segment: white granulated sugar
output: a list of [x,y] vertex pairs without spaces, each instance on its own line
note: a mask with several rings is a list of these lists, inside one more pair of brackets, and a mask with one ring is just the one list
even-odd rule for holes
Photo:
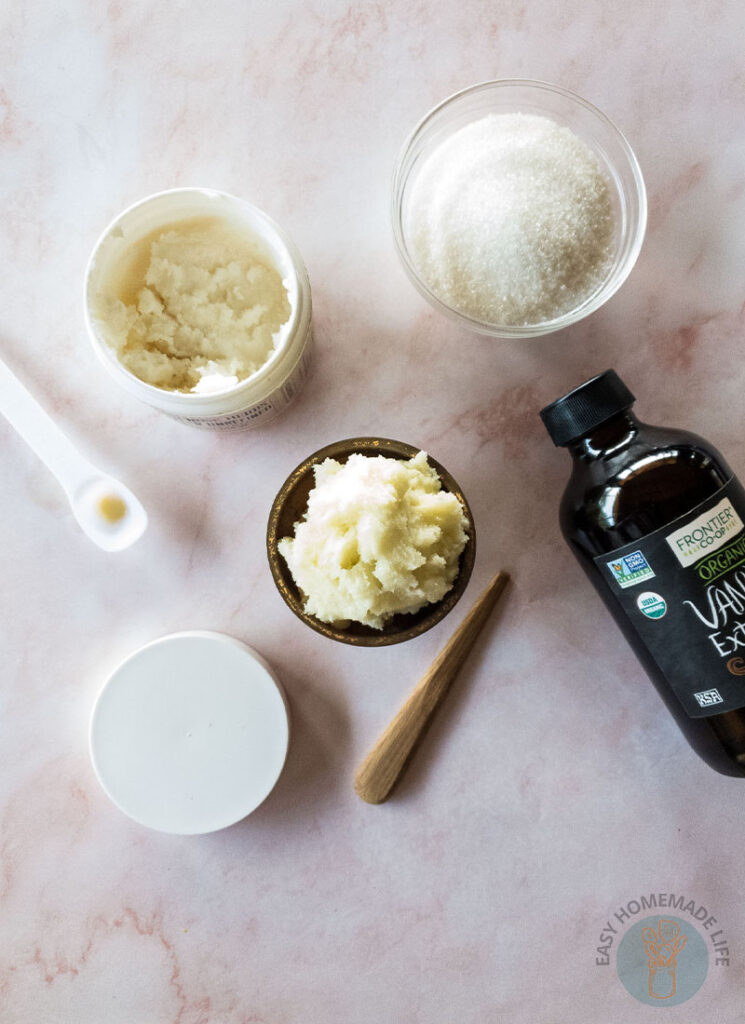
[[614,217],[609,184],[592,152],[572,131],[545,117],[523,114],[492,114],[459,129],[429,155],[414,182],[405,227],[419,275],[443,302],[472,317],[500,325],[536,325],[572,310],[596,290],[611,266]]

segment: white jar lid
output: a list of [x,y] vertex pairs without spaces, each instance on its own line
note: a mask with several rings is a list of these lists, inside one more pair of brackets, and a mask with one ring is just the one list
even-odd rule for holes
[[222,634],[203,630],[168,635],[148,644],[125,659],[106,681],[92,711],[90,731],[90,752],[95,773],[108,796],[127,816],[150,828],[173,834],[201,834],[233,825],[257,808],[270,793],[282,771],[288,747],[289,724],[286,700],[279,681],[265,661],[246,644]]

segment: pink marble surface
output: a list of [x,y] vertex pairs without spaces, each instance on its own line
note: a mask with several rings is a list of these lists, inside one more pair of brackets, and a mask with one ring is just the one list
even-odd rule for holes
[[[745,472],[741,352],[745,322],[743,5],[737,0],[597,2],[531,0],[436,2],[104,3],[90,2],[6,4],[2,15],[1,164],[2,353],[93,458],[123,476],[148,505],[153,522],[144,540],[123,556],[104,556],[77,531],[53,482],[3,422],[0,756],[0,1015],[1,1024],[330,1024],[336,1022],[571,1024],[649,1021],[658,1012],[631,999],[611,968],[595,967],[597,933],[619,905],[648,892],[680,891],[708,907],[728,933],[733,957],[674,1018],[708,1024],[744,1022],[743,782],[717,776],[691,753],[559,538],[555,512],[569,460],[551,446],[536,415],[540,406],[609,364],[628,378],[644,417],[705,432]],[[388,223],[388,183],[397,149],[415,121],[444,95],[481,79],[523,76],[555,81],[591,99],[619,123],[636,149],[650,190],[650,230],[637,268],[616,298],[589,320],[557,336],[527,343],[499,342],[462,333],[423,304],[397,264]],[[255,201],[288,228],[307,259],[314,293],[317,355],[304,395],[284,418],[254,433],[218,437],[175,424],[120,392],[96,362],[83,333],[80,296],[84,264],[98,231],[123,206],[162,187],[212,185]],[[308,452],[341,436],[384,434],[422,446],[449,467],[469,495],[479,531],[478,561],[465,603],[437,628],[405,646],[377,651],[346,649],[310,632],[291,616],[275,592],[265,563],[263,533],[269,502],[288,471]],[[122,816],[98,788],[87,759],[86,732],[91,703],[109,667],[137,644],[188,627],[225,630],[256,646],[281,674],[291,701],[295,733],[285,773],[270,800],[244,824],[205,838],[175,838],[146,831]],[[395,801],[379,808],[364,806],[351,791],[355,767],[494,569],[512,569],[515,587],[466,668]]]

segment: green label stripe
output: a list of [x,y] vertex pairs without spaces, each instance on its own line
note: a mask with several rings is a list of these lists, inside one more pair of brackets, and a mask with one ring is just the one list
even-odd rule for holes
[[745,564],[745,533],[741,530],[735,539],[714,553],[703,557],[694,566],[695,571],[701,580],[707,584],[716,581],[731,570]]

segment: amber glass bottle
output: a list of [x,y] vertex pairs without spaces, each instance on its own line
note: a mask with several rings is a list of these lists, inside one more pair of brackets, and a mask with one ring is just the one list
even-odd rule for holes
[[616,621],[693,748],[712,768],[726,775],[745,777],[745,491],[718,451],[702,438],[685,431],[645,425],[631,412],[634,396],[612,369],[589,380],[541,411],[542,419],[556,446],[567,447],[572,457],[572,473],[560,506],[561,532]]

